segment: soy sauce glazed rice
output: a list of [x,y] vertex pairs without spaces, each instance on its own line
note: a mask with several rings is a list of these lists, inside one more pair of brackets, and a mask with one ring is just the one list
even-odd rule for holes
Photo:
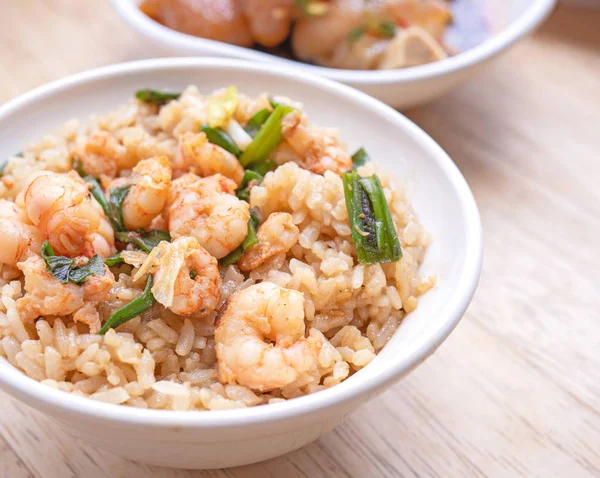
[[418,270],[429,241],[404,194],[362,149],[351,157],[334,132],[311,123],[298,102],[265,94],[251,99],[230,86],[205,97],[192,85],[180,94],[144,90],[111,114],[94,117],[86,125],[74,120],[1,163],[0,200],[0,355],[31,378],[56,389],[100,401],[144,408],[178,410],[211,410],[239,408],[283,401],[332,387],[369,364],[394,333],[406,314],[417,308],[417,297],[432,287],[434,279],[419,277]]

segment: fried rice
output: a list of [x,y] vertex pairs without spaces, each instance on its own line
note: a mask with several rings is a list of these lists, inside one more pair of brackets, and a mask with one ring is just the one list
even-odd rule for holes
[[[24,275],[22,263],[32,256],[39,261],[40,250],[27,250],[17,264],[0,264],[0,355],[26,375],[50,387],[98,401],[152,409],[185,410],[220,410],[274,403],[316,392],[336,385],[369,364],[390,339],[406,315],[417,308],[419,296],[435,285],[432,277],[420,277],[418,270],[430,240],[412,209],[405,192],[374,160],[356,168],[362,178],[378,173],[401,248],[401,259],[383,263],[359,263],[352,234],[341,173],[327,168],[329,158],[318,157],[307,160],[312,151],[294,152],[285,136],[270,157],[278,166],[250,189],[248,202],[264,221],[274,213],[288,213],[297,229],[297,237],[289,249],[272,255],[251,270],[241,270],[237,263],[219,266],[220,285],[213,310],[200,310],[188,315],[179,315],[160,302],[101,336],[92,324],[76,320],[77,311],[54,309],[52,314],[28,318],[18,303],[25,300],[29,305],[49,300],[50,290],[32,291],[36,284]],[[198,169],[176,170],[182,156],[181,141],[186,133],[197,133],[200,127],[210,121],[212,99],[224,95],[222,90],[205,97],[192,85],[177,98],[158,106],[134,98],[111,113],[95,117],[84,123],[71,119],[55,133],[42,138],[5,163],[0,183],[0,199],[18,206],[32,176],[44,170],[62,174],[72,170],[98,132],[112,137],[112,150],[94,149],[97,155],[120,155],[121,163],[114,172],[99,171],[99,181],[105,191],[114,177],[128,178],[139,161],[164,155],[173,164],[173,178]],[[262,283],[272,283],[284,290],[299,291],[303,305],[302,340],[311,340],[313,356],[291,380],[281,386],[247,386],[240,376],[224,374],[214,329],[220,326],[216,316],[225,312],[243,316],[244,311],[226,310],[235,296]],[[102,301],[81,303],[96,312],[102,326],[118,310],[144,294],[145,279],[135,277],[146,254],[138,261],[121,262],[109,268],[114,280]],[[271,112],[276,104],[267,94],[252,98],[237,93],[232,117],[244,128],[256,113],[265,109]],[[325,139],[345,151],[334,131],[307,123],[312,138]],[[261,335],[267,348],[280,347],[266,332]],[[299,112],[303,106],[287,99],[275,98]],[[63,284],[50,277],[56,287],[84,287],[70,283]],[[245,350],[235,350],[237,360],[244,361]],[[118,244],[119,249],[132,250],[132,245]],[[160,225],[164,212],[151,223]],[[235,340],[227,347],[242,347]]]

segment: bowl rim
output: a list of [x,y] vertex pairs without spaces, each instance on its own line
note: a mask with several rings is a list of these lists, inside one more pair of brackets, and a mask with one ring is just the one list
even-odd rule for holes
[[297,68],[309,73],[316,74],[339,81],[359,86],[406,83],[436,78],[474,66],[496,56],[539,26],[551,13],[558,0],[534,0],[520,16],[497,34],[474,47],[449,58],[432,63],[399,69],[370,71],[360,70],[346,70],[307,64],[294,60],[283,58],[267,53],[218,41],[206,39],[183,33],[164,26],[150,18],[139,10],[137,0],[111,0],[113,7],[126,22],[141,34],[178,52],[184,51],[198,53],[199,50],[210,51],[209,55],[229,57],[279,64],[284,66]]
[[482,229],[478,210],[469,186],[457,167],[443,149],[419,127],[403,115],[377,100],[355,89],[324,78],[281,69],[275,64],[262,64],[232,59],[214,58],[162,58],[123,63],[97,68],[60,79],[32,90],[0,106],[0,122],[22,108],[56,95],[68,94],[73,87],[95,83],[107,79],[141,72],[167,70],[175,68],[218,69],[241,71],[255,71],[304,83],[310,87],[323,89],[345,101],[352,102],[381,116],[406,132],[422,147],[448,178],[459,202],[467,238],[465,249],[470,251],[462,267],[462,272],[455,288],[456,292],[444,309],[443,326],[431,333],[431,337],[409,358],[374,374],[343,382],[329,389],[281,403],[243,409],[215,411],[173,411],[136,408],[99,402],[53,389],[30,378],[6,362],[7,370],[0,374],[0,388],[22,399],[30,405],[44,409],[50,408],[118,423],[162,428],[166,427],[197,428],[243,427],[299,417],[340,405],[361,396],[369,397],[421,363],[442,343],[462,318],[476,289],[482,265]]

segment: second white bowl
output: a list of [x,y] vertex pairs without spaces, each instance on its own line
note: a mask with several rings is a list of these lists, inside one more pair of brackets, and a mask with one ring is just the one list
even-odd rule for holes
[[473,76],[484,65],[539,26],[552,11],[557,0],[474,0],[482,11],[490,32],[490,37],[479,45],[439,62],[408,68],[393,70],[367,71],[335,69],[312,65],[275,56],[268,53],[184,34],[159,24],[141,12],[138,7],[141,0],[112,0],[113,6],[126,22],[161,49],[161,53],[191,56],[209,56],[237,58],[256,61],[276,63],[285,68],[293,67],[350,85],[394,107],[402,109],[430,101]]

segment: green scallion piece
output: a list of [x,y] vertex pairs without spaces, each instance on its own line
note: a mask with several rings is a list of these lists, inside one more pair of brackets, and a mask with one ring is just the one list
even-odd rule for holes
[[124,261],[122,257],[120,251],[119,253],[104,259],[104,263],[109,267],[123,263]]
[[394,23],[390,22],[383,22],[379,23],[376,30],[377,30],[377,34],[384,38],[392,38],[395,36],[396,32],[396,26]]
[[238,247],[232,252],[226,256],[219,260],[219,264],[224,267],[237,263],[247,249],[254,245],[258,243],[258,239],[256,233],[256,229],[258,226],[258,222],[255,216],[251,215],[251,217],[248,223],[248,233],[242,244]]
[[397,261],[403,256],[397,234],[382,187],[377,175],[363,178],[355,171],[343,173],[343,181],[346,205],[348,213],[352,236],[356,248],[358,263],[365,264],[384,263]]
[[109,204],[101,188],[97,179],[89,175],[83,177],[84,181],[91,185],[90,192],[102,208],[106,216],[110,218],[111,210]]
[[88,260],[87,264],[74,268],[70,271],[68,279],[72,282],[76,284],[80,284],[84,283],[87,278],[91,275],[104,275],[105,271],[105,267],[103,259],[98,256],[99,255],[95,255]]
[[120,231],[115,233],[115,238],[121,242],[134,245],[134,247],[143,251],[149,253],[161,242],[164,241],[171,242],[171,237],[169,233],[165,231],[153,229],[147,232],[145,231]]
[[87,176],[83,168],[83,166],[81,158],[77,155],[73,155],[71,158],[72,164],[72,169],[74,169],[83,179]]
[[307,15],[307,11],[306,10],[310,1],[311,0],[295,0],[295,4],[302,9],[302,10],[305,15]]
[[365,35],[366,31],[366,25],[363,24],[350,30],[348,34],[348,39],[350,42],[354,42],[360,39],[361,37]]
[[353,154],[351,158],[352,158],[353,168],[351,169],[356,169],[361,166],[365,165],[366,163],[370,161],[370,158],[367,152],[362,148],[361,148]]
[[209,142],[218,146],[219,146],[237,157],[241,156],[241,151],[230,136],[227,133],[220,129],[205,125],[200,127],[200,130],[205,133],[207,137]]
[[283,116],[294,109],[279,104],[261,127],[259,131],[240,157],[240,162],[245,168],[253,164],[262,162],[268,159],[268,156],[273,152],[280,142],[282,138],[282,128],[281,121]]
[[70,281],[71,282],[80,285],[91,275],[104,275],[105,269],[103,261],[97,254],[88,260],[87,264],[81,266],[75,267],[75,259],[63,256],[56,256],[53,249],[47,240],[41,245],[41,255],[46,265],[47,269],[53,276],[57,280],[61,283],[65,284]]
[[264,123],[270,115],[271,111],[267,109],[263,109],[254,114],[247,123],[244,129],[252,138],[254,138]]
[[317,17],[325,15],[329,11],[329,7],[327,1],[321,0],[322,1],[308,0],[295,0],[295,4],[302,10],[303,15],[311,17]]
[[110,214],[108,215],[115,231],[122,231],[126,230],[123,222],[122,207],[124,201],[131,187],[132,186],[125,186],[127,187],[111,188],[109,194],[109,202]]
[[237,247],[236,249],[224,257],[219,260],[219,265],[222,267],[227,267],[236,263],[240,260],[244,253],[243,249],[241,247]]
[[144,103],[157,105],[161,106],[173,100],[178,100],[182,93],[169,93],[161,92],[156,90],[148,89],[144,89],[136,92],[135,95],[138,100]]
[[256,229],[255,218],[251,217],[248,223],[248,233],[246,237],[242,243],[242,249],[245,251],[254,245],[258,243],[258,239],[256,233]]
[[131,302],[115,312],[106,322],[98,333],[103,336],[110,328],[116,328],[141,314],[151,308],[156,302],[156,300],[151,291],[153,279],[152,280],[152,275],[148,275],[145,288],[141,296]]
[[0,161],[0,177],[2,177],[5,169],[8,164],[8,159],[4,159],[6,160]]
[[239,199],[242,200],[248,201],[250,196],[250,191],[252,187],[261,183],[264,178],[262,175],[255,171],[251,170],[245,170],[244,176],[241,184],[236,194]]
[[61,283],[66,284],[69,279],[69,274],[74,264],[74,259],[62,256],[56,256],[56,255],[52,247],[46,239],[41,246],[41,255],[46,265],[48,271]]
[[264,177],[267,173],[276,169],[277,169],[278,165],[275,161],[271,160],[266,160],[261,162],[253,164],[250,169]]

